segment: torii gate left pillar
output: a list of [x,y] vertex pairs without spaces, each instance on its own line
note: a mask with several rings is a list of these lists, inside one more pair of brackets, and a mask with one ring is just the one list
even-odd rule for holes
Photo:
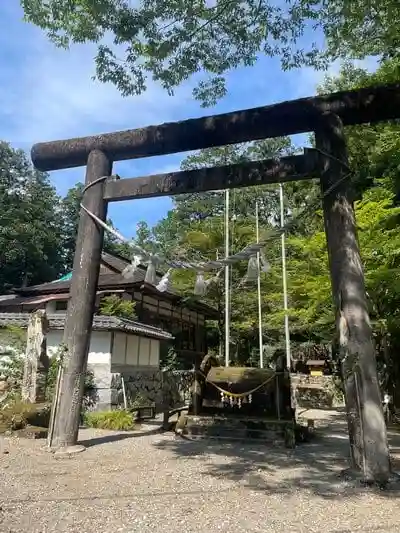
[[[70,298],[62,343],[65,347],[65,358],[62,364],[62,371],[60,385],[56,395],[58,402],[53,408],[54,412],[54,425],[51,446],[69,454],[73,451],[81,451],[83,447],[74,447],[77,442],[88,355],[99,273],[104,233],[103,228],[95,223],[91,217],[81,209],[70,290]],[[94,150],[89,153],[87,162],[84,195],[81,203],[100,219],[106,221],[107,203],[104,199],[106,177],[111,175],[112,163],[105,153],[99,150]]]

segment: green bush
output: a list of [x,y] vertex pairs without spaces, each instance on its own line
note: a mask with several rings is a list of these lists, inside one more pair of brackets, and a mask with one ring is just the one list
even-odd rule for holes
[[137,318],[135,312],[135,302],[133,302],[121,299],[118,295],[111,295],[102,298],[100,303],[99,310],[99,314],[107,316],[114,316],[127,319],[133,320]]
[[180,364],[178,356],[173,346],[170,346],[167,352],[161,356],[161,362],[160,360],[161,367],[165,370],[170,371],[177,370],[180,368]]
[[84,422],[87,427],[102,429],[106,429],[118,431],[128,431],[134,429],[134,414],[125,410],[111,410],[113,411],[95,412],[93,411],[84,413]]
[[129,407],[133,410],[137,409],[141,407],[150,407],[154,404],[153,403],[149,398],[142,393],[138,393],[134,399],[134,400],[130,402]]
[[7,382],[10,387],[8,394],[8,399],[18,398],[21,389],[24,369],[24,359],[23,355],[25,350],[25,332],[21,328],[9,326],[4,328],[0,328],[0,374],[7,379]]

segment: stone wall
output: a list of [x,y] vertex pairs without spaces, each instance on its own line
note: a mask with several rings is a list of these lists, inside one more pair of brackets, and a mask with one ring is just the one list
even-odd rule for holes
[[111,407],[122,406],[124,402],[121,376],[124,380],[127,399],[128,403],[132,403],[139,395],[156,404],[156,411],[161,412],[165,403],[170,407],[176,407],[185,405],[189,401],[190,395],[190,388],[193,382],[193,372],[189,371],[163,371],[157,368],[153,369],[143,369],[127,370],[121,373],[117,373],[112,374],[111,385]]
[[111,390],[112,377],[110,369],[110,363],[96,364],[88,363],[87,368],[93,374],[93,378],[96,389],[96,399],[94,409],[101,411],[110,409],[112,404],[112,388]]
[[305,374],[291,374],[291,379],[292,393],[296,403],[296,407],[301,408],[327,409],[332,408],[336,408],[344,406],[344,400],[340,392],[335,384],[333,376],[313,376]]
[[[127,368],[111,375],[111,384],[109,392],[110,402],[110,409],[124,404],[121,375],[124,377],[125,386],[128,403],[133,402],[139,395],[156,404],[157,411],[161,412],[166,404],[171,408],[187,405],[190,399],[190,393],[194,378],[194,371],[163,371],[157,368]],[[344,403],[334,382],[333,376],[312,376],[304,374],[291,374],[292,393],[298,408],[316,408],[325,409],[341,407]],[[104,402],[100,402],[99,409],[105,409]],[[108,395],[103,394],[104,399]]]
[[163,374],[164,380],[163,380],[164,402],[171,408],[180,407],[186,405],[188,405],[191,397],[191,390],[194,380],[194,371],[189,370],[185,371],[164,371]]

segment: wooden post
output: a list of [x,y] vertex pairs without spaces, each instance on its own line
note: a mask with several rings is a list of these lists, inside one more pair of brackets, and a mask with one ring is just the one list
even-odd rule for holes
[[200,415],[202,408],[202,386],[199,373],[200,369],[198,358],[196,358],[195,361],[194,375],[194,379],[192,393],[192,397],[193,415]]
[[[87,214],[81,209],[70,291],[70,296],[64,332],[64,343],[66,350],[60,387],[59,406],[55,415],[54,447],[70,452],[75,450],[72,448],[77,442],[80,416],[88,354],[102,249],[104,230]],[[104,153],[98,150],[93,150],[88,156],[85,182],[86,186],[102,177],[111,175],[112,163]],[[107,205],[103,198],[105,184],[105,180],[100,180],[88,188],[84,195],[83,203],[86,208],[102,220],[106,220]],[[77,452],[83,447],[76,447]]]
[[277,405],[276,407],[278,419],[279,420],[286,417],[285,409],[284,394],[284,387],[285,377],[284,373],[287,369],[286,365],[287,361],[284,353],[280,353],[276,361],[276,399]]
[[[326,235],[331,275],[333,298],[335,306],[346,400],[348,423],[353,465],[363,476],[366,481],[387,482],[390,475],[390,462],[385,423],[384,419],[376,367],[375,352],[368,312],[363,270],[357,239],[354,210],[350,191],[351,185],[347,151],[342,121],[338,116],[328,113],[322,115],[320,125],[316,133],[316,146],[320,151],[322,165],[321,184]],[[357,397],[356,372],[358,373],[360,398]]]
[[46,342],[46,335],[48,331],[48,323],[45,310],[40,310],[30,315],[27,332],[27,342],[21,395],[23,401],[28,401],[32,403],[45,402],[45,394],[47,375],[49,367],[49,359],[47,355]]

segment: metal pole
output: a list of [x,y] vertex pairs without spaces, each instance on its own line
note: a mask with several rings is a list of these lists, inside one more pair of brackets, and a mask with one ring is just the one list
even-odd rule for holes
[[[258,251],[257,256],[257,281],[258,303],[258,311],[259,333],[259,353],[260,351],[259,360],[260,368],[264,368],[263,347],[263,341],[262,318],[261,288],[260,265],[260,254]],[[259,221],[258,202],[256,202],[256,240],[259,244]]]
[[[283,295],[285,316],[284,320],[285,332],[286,358],[286,366],[290,372],[291,364],[290,338],[288,313],[287,284],[286,261],[285,242],[285,234],[282,230],[281,240],[282,258],[282,267],[283,289]],[[284,212],[283,191],[283,187],[282,182],[279,186],[280,196],[280,210],[281,228],[284,229]]]
[[121,376],[121,380],[123,396],[124,405],[124,409],[127,410],[128,406],[126,392],[125,384],[123,376]]
[[[225,366],[228,367],[229,366],[230,356],[229,352],[230,350],[230,312],[229,307],[230,303],[229,292],[229,278],[230,272],[229,265],[226,265],[225,268]],[[229,255],[229,199],[230,201],[229,193],[229,189],[225,189],[225,257],[227,258]]]
[[278,420],[282,419],[281,418],[280,405],[281,400],[280,396],[279,377],[277,374],[275,379],[276,381],[276,408]]

